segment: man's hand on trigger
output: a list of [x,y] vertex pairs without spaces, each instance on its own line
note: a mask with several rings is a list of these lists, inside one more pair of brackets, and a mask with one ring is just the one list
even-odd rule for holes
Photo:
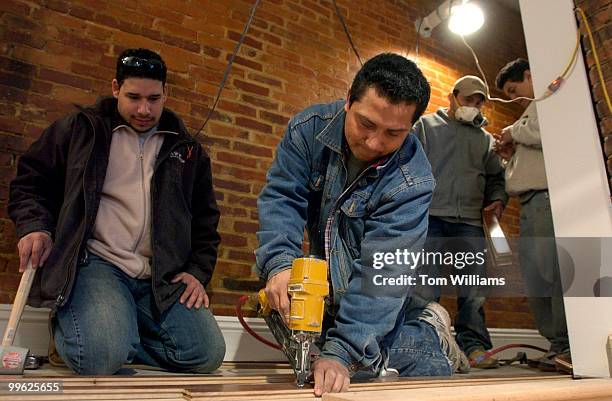
[[342,392],[348,390],[350,382],[349,372],[346,366],[335,360],[324,358],[320,358],[313,363],[313,372],[315,384],[314,389],[315,396],[320,397],[323,393],[336,392]]
[[31,232],[20,239],[17,245],[20,259],[19,269],[20,273],[25,271],[28,261],[31,259],[33,269],[35,269],[43,265],[47,259],[53,246],[53,241],[47,232],[38,231],[36,232]]
[[265,289],[265,293],[271,308],[278,311],[285,322],[285,325],[289,323],[290,305],[288,293],[288,285],[291,273],[291,269],[288,269],[276,274],[267,280]]
[[171,283],[183,282],[187,287],[179,299],[180,303],[185,305],[189,309],[194,306],[198,310],[203,304],[205,308],[209,308],[209,299],[202,283],[192,275],[185,272],[177,274],[172,280]]

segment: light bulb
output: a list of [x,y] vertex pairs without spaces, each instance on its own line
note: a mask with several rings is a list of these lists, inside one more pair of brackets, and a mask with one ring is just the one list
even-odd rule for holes
[[449,29],[454,33],[461,35],[467,35],[476,31],[481,28],[484,23],[484,15],[481,9],[477,6],[471,3],[468,3],[452,7],[451,12],[451,16],[449,20]]

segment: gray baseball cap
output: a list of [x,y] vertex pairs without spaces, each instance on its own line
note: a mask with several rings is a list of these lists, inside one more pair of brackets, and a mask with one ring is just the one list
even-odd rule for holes
[[484,83],[481,79],[476,76],[470,75],[466,75],[456,81],[453,87],[453,91],[456,90],[463,96],[469,96],[478,93],[483,95],[486,100],[487,92],[486,87]]

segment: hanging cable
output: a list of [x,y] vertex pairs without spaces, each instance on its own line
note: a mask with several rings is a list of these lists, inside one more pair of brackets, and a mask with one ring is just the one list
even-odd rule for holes
[[[511,103],[519,100],[540,101],[547,98],[557,91],[570,74],[578,58],[578,50],[580,46],[580,40],[581,36],[579,30],[577,30],[576,44],[569,60],[562,73],[554,80],[550,83],[544,94],[536,98],[520,97],[510,100],[490,97],[489,86],[476,54],[472,47],[468,44],[463,35],[460,35],[463,42],[472,55],[485,84],[487,92],[487,99],[505,103]],[[608,93],[600,62],[590,26],[587,17],[584,12],[580,7],[576,7],[573,11],[578,12],[585,26],[591,47],[600,83],[606,104],[612,114],[612,102]]]
[[580,7],[576,7],[574,11],[578,11],[585,25],[586,30],[588,34],[589,39],[595,62],[597,69],[601,87],[606,101],[609,112],[612,113],[612,103],[608,94],[605,81],[601,67],[600,61],[597,52],[592,33],[586,16],[584,12]]
[[336,13],[342,25],[349,42],[361,66],[363,66],[363,63],[361,58],[354,44],[351,36],[347,26],[338,6],[336,2],[336,0],[332,0],[332,2],[335,8]]
[[414,62],[417,63],[418,63],[419,52],[419,48],[420,32],[422,26],[423,20],[423,18],[421,18],[420,17],[419,22],[417,29],[416,36],[415,53],[415,57]]
[[536,98],[522,97],[518,97],[512,100],[490,97],[489,86],[485,75],[481,67],[477,56],[475,52],[465,39],[464,35],[460,35],[461,39],[472,55],[475,61],[478,70],[485,84],[487,95],[487,99],[490,100],[505,103],[512,103],[521,100],[540,101],[550,96],[558,90],[569,74],[571,68],[575,63],[577,59],[577,53],[580,43],[580,33],[577,32],[576,44],[571,57],[567,65],[558,77],[550,83],[544,94]]
[[226,82],[231,70],[233,62],[245,38],[249,28],[251,24],[257,8],[261,0],[256,0],[252,7],[250,13],[248,20],[231,56],[225,71],[221,82],[213,105],[210,109],[206,118],[204,122],[200,128],[194,136],[194,139],[196,139],[211,117],[217,105]]

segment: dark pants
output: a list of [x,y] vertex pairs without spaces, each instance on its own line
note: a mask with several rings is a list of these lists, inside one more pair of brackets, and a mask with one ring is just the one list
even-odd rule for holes
[[[485,323],[485,315],[483,307],[485,300],[483,290],[477,287],[462,286],[457,288],[457,313],[455,317],[454,326],[457,342],[462,351],[468,356],[474,349],[481,348],[487,350],[492,348],[490,336]],[[461,223],[451,223],[430,215],[428,234],[428,251],[435,251],[446,252],[436,247],[440,244],[439,238],[466,238],[466,243],[472,252],[481,252],[486,248],[486,244],[482,227]],[[440,287],[434,286],[416,286],[407,310],[407,320],[415,318],[429,301],[439,301],[440,295]],[[465,268],[464,274],[486,276],[486,264],[478,264]],[[449,269],[453,267],[432,265],[427,268],[428,275],[444,276],[440,274],[441,269]]]
[[527,300],[534,318],[539,333],[551,342],[551,351],[557,353],[569,352],[569,341],[564,307],[563,294],[560,275],[550,202],[547,191],[539,191],[523,195],[521,199],[519,258],[527,292]]

